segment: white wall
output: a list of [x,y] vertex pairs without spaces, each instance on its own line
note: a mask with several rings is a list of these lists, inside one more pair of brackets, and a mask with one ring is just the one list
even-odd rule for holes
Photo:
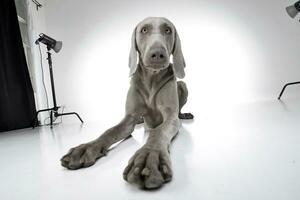
[[[132,30],[139,21],[148,16],[164,16],[173,21],[179,32],[187,65],[185,78],[190,91],[190,98],[186,109],[199,113],[207,111],[216,105],[227,106],[247,101],[252,101],[276,98],[283,84],[288,81],[295,81],[300,80],[300,65],[298,61],[298,54],[300,47],[300,26],[298,22],[288,17],[285,11],[285,7],[294,1],[254,0],[164,0],[122,0],[52,0],[47,2],[46,8],[46,22],[49,35],[63,41],[63,48],[60,53],[54,55],[54,67],[58,101],[60,105],[67,105],[67,111],[75,110],[79,112],[85,120],[94,120],[114,123],[120,119],[123,115],[126,93],[129,85],[128,72],[128,57]],[[288,90],[286,96],[293,97],[300,92],[300,88],[295,87]]]

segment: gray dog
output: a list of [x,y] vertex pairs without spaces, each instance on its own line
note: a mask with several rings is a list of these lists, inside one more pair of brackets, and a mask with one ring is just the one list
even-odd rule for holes
[[[192,119],[193,115],[189,113],[182,114],[180,111],[187,100],[188,92],[185,83],[181,81],[177,82],[175,77],[182,78],[186,75],[184,74],[185,63],[178,34],[173,24],[165,18],[151,17],[144,20],[137,25],[132,35],[132,44],[129,61],[131,84],[127,97],[126,106],[126,114],[122,121],[117,125],[109,129],[95,140],[71,149],[61,160],[62,166],[72,170],[90,166],[94,164],[97,159],[105,155],[111,145],[130,136],[133,131],[136,124],[145,122],[149,136],[144,146],[138,150],[130,160],[123,173],[123,177],[127,181],[148,189],[157,188],[161,186],[172,179],[172,172],[169,149],[172,139],[177,135],[180,125],[180,119]],[[173,54],[173,64],[170,63],[170,58]]]

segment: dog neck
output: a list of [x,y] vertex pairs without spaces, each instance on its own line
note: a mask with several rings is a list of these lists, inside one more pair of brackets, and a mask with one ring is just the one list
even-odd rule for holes
[[159,90],[169,81],[174,78],[175,78],[172,65],[170,63],[168,67],[161,70],[157,70],[157,71],[147,69],[146,67],[139,63],[136,71],[132,78],[133,83],[140,86],[137,88],[141,88],[140,92],[149,103],[152,102],[153,99]]
[[174,76],[174,73],[171,64],[169,64],[169,66],[162,69],[156,70],[154,70],[150,68],[145,66],[141,63],[139,63],[137,70],[137,74],[143,83],[150,88],[153,87],[159,83],[163,83],[165,80],[170,78]]

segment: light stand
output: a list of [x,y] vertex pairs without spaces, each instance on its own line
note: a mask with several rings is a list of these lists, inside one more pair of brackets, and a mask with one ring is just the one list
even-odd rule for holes
[[[49,66],[50,77],[52,94],[53,100],[53,107],[51,108],[39,110],[36,113],[35,120],[34,118],[33,124],[33,128],[35,128],[38,124],[37,125],[38,117],[39,113],[43,112],[50,111],[50,126],[52,129],[53,125],[53,116],[57,118],[57,117],[61,116],[70,115],[76,115],[81,122],[82,124],[83,122],[83,121],[79,115],[75,112],[63,113],[59,113],[58,110],[61,107],[57,106],[55,90],[53,74],[52,64],[52,60],[50,50],[53,49],[54,46],[53,45],[51,46],[47,44],[47,53],[48,57],[47,58]],[[60,49],[57,51],[56,51],[57,53]],[[55,39],[54,41],[56,42]],[[42,41],[41,39],[40,41]]]
[[[295,18],[296,16],[300,11],[300,1],[297,1],[296,3],[292,5],[287,7],[286,10],[288,14],[291,18]],[[292,82],[285,84],[281,91],[280,96],[279,94],[278,100],[280,100],[285,90],[288,86],[293,85],[300,84],[300,81],[296,82]]]

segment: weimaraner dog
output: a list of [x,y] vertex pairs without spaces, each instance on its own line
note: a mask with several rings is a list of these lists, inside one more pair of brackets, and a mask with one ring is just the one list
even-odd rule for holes
[[[136,26],[132,35],[132,45],[130,53],[129,63],[131,80],[131,85],[128,92],[126,104],[126,115],[120,123],[104,132],[100,137],[88,143],[80,145],[70,150],[61,160],[62,166],[72,170],[91,166],[101,157],[105,155],[111,145],[117,142],[129,137],[133,131],[136,124],[144,122],[149,136],[145,144],[133,155],[123,173],[123,176],[126,181],[136,184],[143,188],[150,189],[157,188],[168,182],[172,179],[172,172],[169,149],[172,139],[177,135],[180,125],[180,119],[192,119],[193,115],[189,113],[182,114],[180,111],[187,100],[188,92],[185,83],[181,81],[177,82],[175,77],[184,78],[185,61],[182,53],[180,40],[177,32],[173,24],[165,18],[155,17],[151,17],[145,19]],[[172,54],[173,58],[173,64],[169,62]]]

